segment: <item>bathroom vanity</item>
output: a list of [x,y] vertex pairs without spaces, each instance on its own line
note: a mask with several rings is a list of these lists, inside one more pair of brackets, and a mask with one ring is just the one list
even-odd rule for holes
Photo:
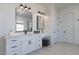
[[[29,53],[34,51],[40,48],[42,48],[42,38],[44,38],[44,37],[49,35],[45,33],[44,33],[40,33],[42,34],[31,34],[27,35],[29,34],[25,35],[21,35],[13,36],[6,37],[3,39],[1,39],[5,41],[3,42],[4,44],[3,43],[4,47],[2,50],[5,50],[3,51],[4,55],[25,55],[29,54]],[[5,43],[6,41],[6,45]]]

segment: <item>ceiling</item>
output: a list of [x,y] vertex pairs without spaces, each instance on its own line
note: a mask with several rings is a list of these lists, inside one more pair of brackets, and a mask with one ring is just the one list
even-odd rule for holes
[[58,8],[66,7],[71,6],[79,6],[79,3],[55,3],[54,5]]
[[49,6],[53,4],[58,8],[60,8],[70,6],[79,6],[79,3],[41,3],[40,5],[47,7],[51,7]]

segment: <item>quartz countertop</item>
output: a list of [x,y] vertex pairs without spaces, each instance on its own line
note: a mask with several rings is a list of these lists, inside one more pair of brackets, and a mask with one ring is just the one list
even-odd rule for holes
[[30,34],[25,34],[13,35],[8,35],[4,36],[6,40],[8,38],[13,38],[17,37],[21,38],[22,37],[30,37],[33,36],[31,37],[36,36],[45,37],[50,35],[47,33],[38,33],[40,34],[36,33],[38,34],[34,33],[36,34],[32,33]]

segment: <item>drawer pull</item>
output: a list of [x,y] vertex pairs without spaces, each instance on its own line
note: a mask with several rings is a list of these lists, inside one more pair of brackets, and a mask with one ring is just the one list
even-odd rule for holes
[[12,40],[12,42],[16,41],[18,40]]
[[66,31],[63,31],[63,33],[66,33]]
[[18,55],[16,53],[12,55]]
[[11,48],[16,48],[18,46],[14,46]]

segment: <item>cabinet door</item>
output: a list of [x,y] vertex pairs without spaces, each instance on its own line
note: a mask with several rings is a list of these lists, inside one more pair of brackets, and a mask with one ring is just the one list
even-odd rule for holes
[[33,39],[30,38],[32,37],[25,37],[24,39],[23,37],[22,44],[22,54],[25,55],[33,51],[34,49],[33,43]]
[[76,10],[75,13],[74,26],[74,42],[75,44],[79,44],[79,10]]
[[73,35],[73,25],[74,27],[73,20],[73,13],[71,12],[69,13],[67,13],[63,15],[63,34],[62,38],[63,36],[63,41],[71,43],[73,43],[73,38],[74,40]]
[[42,42],[41,41],[43,40],[38,40],[40,39],[36,36],[31,36],[29,37],[23,38],[22,41],[22,54],[25,55],[41,47],[42,46]]
[[24,55],[28,53],[29,51],[28,40],[28,38],[23,38],[22,41],[22,54]]
[[42,47],[42,41],[41,37],[37,36],[35,37],[34,37],[33,41],[34,39],[34,44],[35,50]]
[[31,47],[32,51],[35,50],[36,50],[37,46],[36,48],[37,42],[36,44],[37,40],[36,42],[37,39],[36,36],[34,36],[31,38],[32,44],[31,42]]

